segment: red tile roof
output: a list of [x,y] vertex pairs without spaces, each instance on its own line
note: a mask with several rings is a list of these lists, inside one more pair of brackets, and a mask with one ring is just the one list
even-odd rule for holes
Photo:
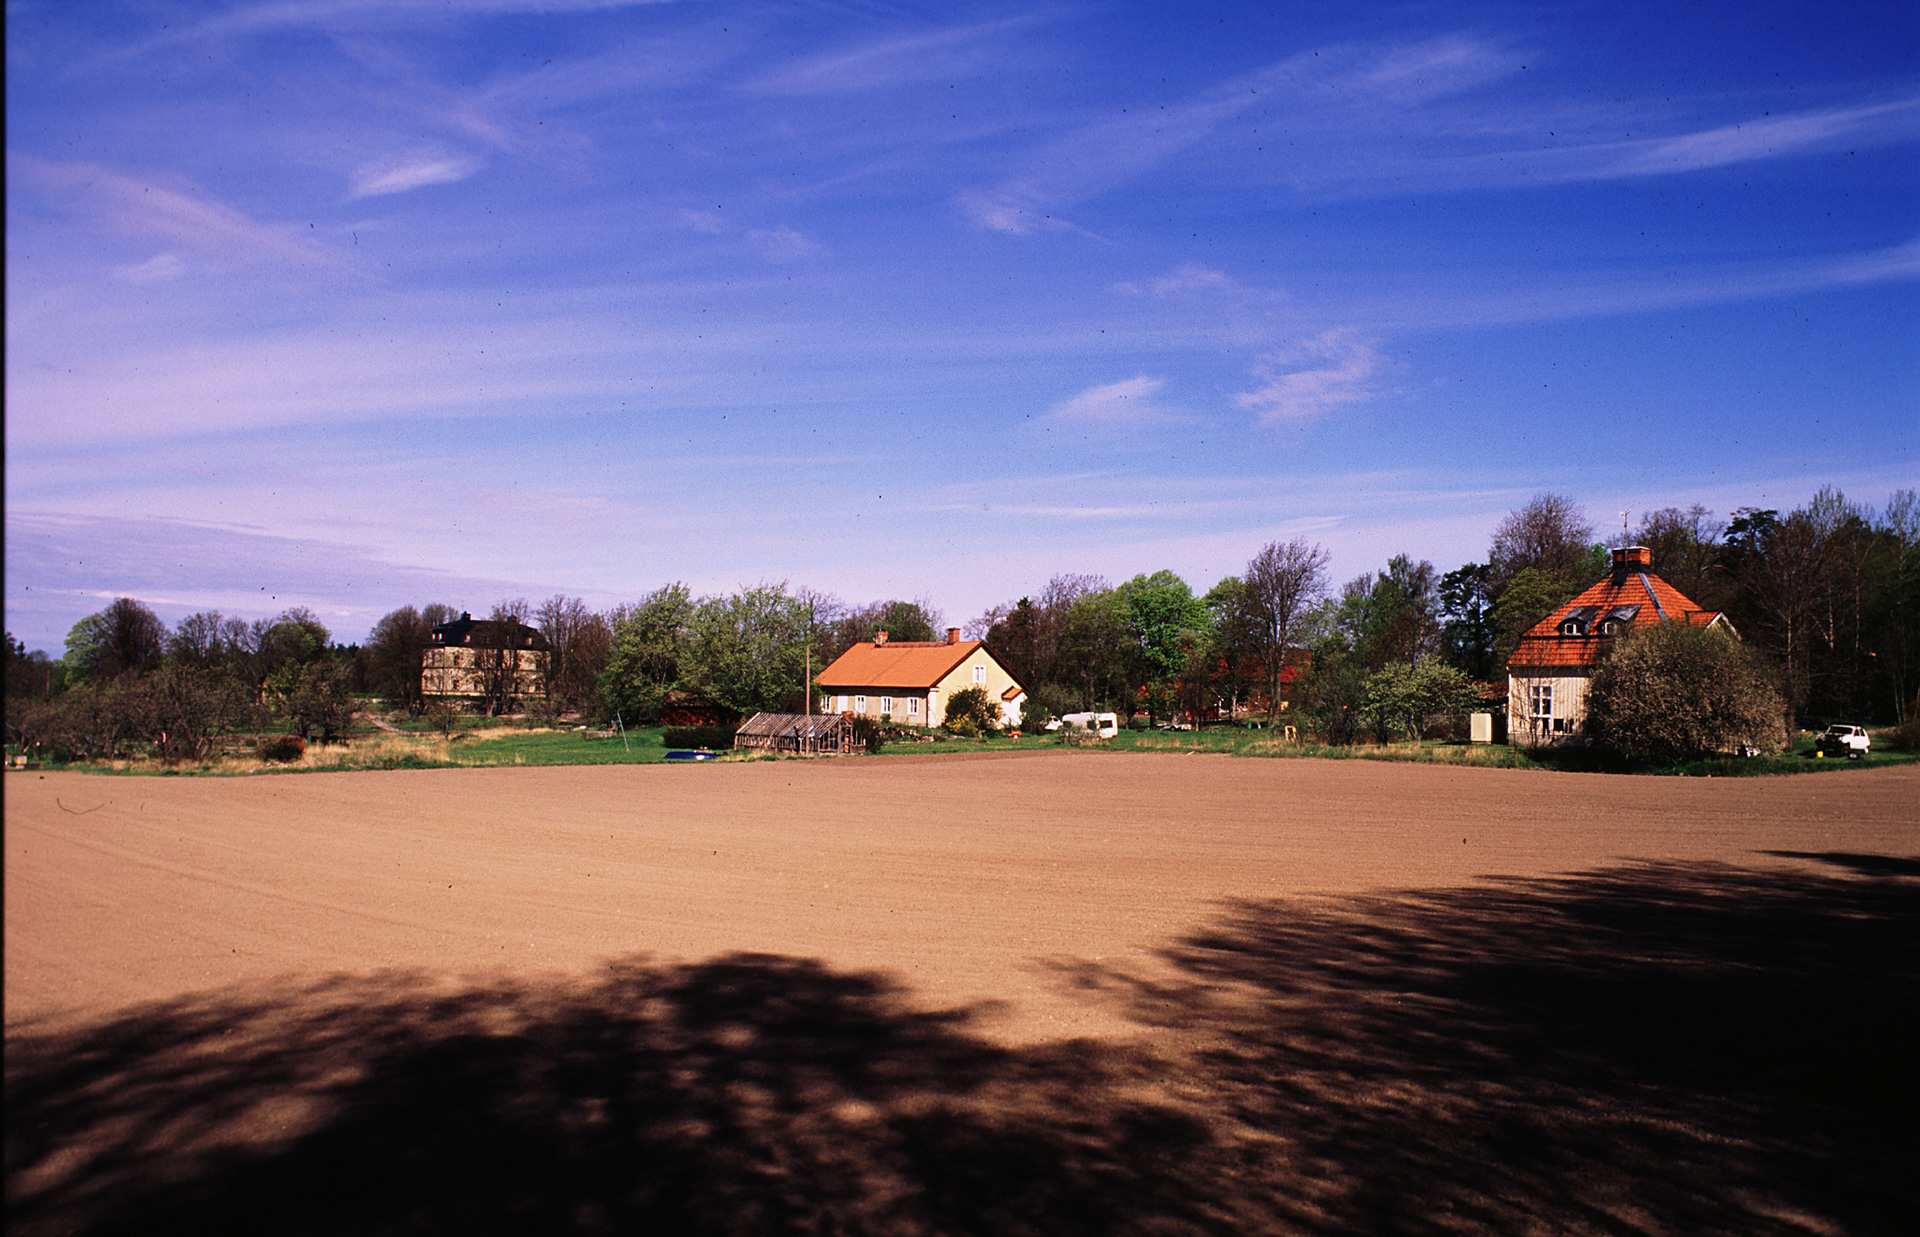
[[983,645],[983,641],[931,642],[897,642],[880,643],[866,642],[854,645],[820,673],[819,682],[823,688],[891,688],[911,690],[929,690]]
[[[1590,667],[1596,663],[1607,637],[1593,633],[1610,620],[1621,635],[1626,629],[1648,627],[1663,621],[1683,622],[1693,626],[1708,626],[1722,617],[1718,611],[1706,611],[1648,569],[1648,552],[1638,546],[1614,551],[1614,571],[1567,602],[1524,634],[1509,661],[1510,668]],[[1563,626],[1572,622],[1578,634],[1563,634]]]

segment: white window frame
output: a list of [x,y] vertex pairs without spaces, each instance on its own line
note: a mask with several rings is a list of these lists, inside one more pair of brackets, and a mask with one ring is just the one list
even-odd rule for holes
[[986,682],[986,667],[982,664],[977,664],[972,667],[972,680],[975,685],[984,685]]
[[917,717],[920,713],[920,698],[916,697],[906,697],[907,709],[906,711],[908,716]]
[[853,711],[858,715],[864,716],[866,712],[866,697],[863,695],[857,695],[853,698],[855,702]]
[[881,696],[880,713],[883,716],[890,716],[893,711],[893,698],[890,696]]
[[1550,719],[1554,717],[1554,692],[1552,683],[1538,684],[1529,684],[1529,716],[1538,719]]

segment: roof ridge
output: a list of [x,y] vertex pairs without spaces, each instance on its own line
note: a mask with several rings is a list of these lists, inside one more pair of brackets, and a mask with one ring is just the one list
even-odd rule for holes
[[1665,609],[1661,602],[1657,593],[1648,578],[1648,572],[1643,572],[1636,573],[1641,584],[1651,599],[1660,617],[1665,622],[1668,618]]

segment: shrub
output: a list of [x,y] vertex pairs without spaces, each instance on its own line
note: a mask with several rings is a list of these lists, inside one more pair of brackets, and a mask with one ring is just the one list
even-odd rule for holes
[[867,754],[876,754],[883,748],[886,738],[880,724],[875,722],[872,718],[864,716],[855,716],[851,722],[853,735],[856,741],[864,743]]
[[989,699],[985,687],[968,687],[955,692],[948,700],[944,723],[954,733],[969,737],[998,730],[1001,714],[998,703]]
[[1364,711],[1383,743],[1400,737],[1417,742],[1429,715],[1457,713],[1470,706],[1476,693],[1464,673],[1428,654],[1411,663],[1394,663],[1368,675],[1364,681]]
[[1907,719],[1891,732],[1891,744],[1896,750],[1905,751],[1920,750],[1920,697],[1917,697],[1913,705],[1909,710]]
[[445,697],[434,697],[425,704],[423,713],[431,729],[438,730],[450,739],[456,718],[456,706],[452,699]]
[[266,761],[280,763],[291,763],[299,760],[304,756],[307,744],[305,739],[293,734],[285,734],[263,739],[260,745],[259,752],[261,758]]
[[1784,702],[1771,681],[1739,641],[1720,631],[1665,623],[1633,632],[1616,643],[1594,675],[1587,698],[1588,730],[1597,741],[1627,759],[1670,764],[1726,752],[1746,743],[1772,752],[1783,745]]
[[667,748],[688,749],[726,750],[732,749],[737,726],[703,726],[671,727],[662,731],[661,741]]

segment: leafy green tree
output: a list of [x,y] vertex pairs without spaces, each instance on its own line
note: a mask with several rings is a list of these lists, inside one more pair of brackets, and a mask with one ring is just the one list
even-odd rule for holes
[[1021,597],[1015,604],[993,609],[974,624],[1012,675],[1029,687],[1029,697],[1049,680],[1048,667],[1043,651],[1047,636],[1048,615],[1028,597]]
[[800,711],[813,685],[803,682],[810,629],[806,604],[788,592],[785,583],[751,586],[729,597],[704,599],[693,611],[689,626],[684,679],[701,687],[716,700],[743,713],[758,711]]
[[1082,594],[1071,602],[1062,625],[1054,668],[1061,681],[1071,684],[1076,690],[1082,710],[1090,710],[1107,703],[1128,716],[1134,710],[1129,688],[1131,630],[1127,606],[1116,590],[1104,589]]
[[1593,542],[1594,528],[1575,503],[1564,497],[1544,492],[1505,518],[1497,528],[1489,552],[1485,586],[1491,599],[1495,635],[1492,670],[1499,673],[1526,630],[1612,570],[1609,549]]
[[1396,555],[1383,573],[1366,573],[1343,588],[1338,621],[1345,630],[1352,653],[1374,670],[1395,662],[1409,664],[1438,651],[1440,634],[1438,590],[1433,565],[1425,560],[1415,564],[1407,555]]
[[45,700],[64,685],[56,671],[62,668],[42,651],[29,652],[22,643],[7,632],[5,648],[5,693],[10,723],[12,713],[17,703],[29,700]]
[[1207,639],[1212,618],[1205,604],[1195,596],[1185,581],[1168,569],[1150,575],[1138,575],[1115,590],[1125,608],[1132,666],[1131,683],[1146,687],[1149,718],[1157,722],[1174,704],[1174,684],[1188,667],[1194,645]]
[[1203,702],[1196,697],[1194,705],[1196,718],[1210,711],[1214,699],[1226,705],[1230,718],[1251,688],[1264,681],[1260,652],[1260,620],[1244,580],[1237,576],[1224,577],[1201,599],[1209,612],[1211,638],[1200,652],[1205,668],[1195,667],[1189,674],[1189,681],[1211,698]]
[[115,599],[104,611],[78,621],[70,631],[66,641],[66,662],[70,673],[77,681],[102,681],[150,669],[161,660],[168,634],[165,624],[149,608],[134,599],[123,597]]
[[1587,731],[1599,743],[1630,760],[1669,763],[1730,751],[1744,744],[1775,751],[1784,743],[1784,702],[1771,677],[1739,640],[1723,631],[1671,622],[1638,628],[1615,641],[1589,685],[1587,700]]
[[1564,576],[1535,568],[1524,568],[1510,580],[1493,608],[1492,619],[1496,633],[1495,654],[1496,666],[1505,665],[1526,632],[1579,592],[1583,585],[1576,585]]
[[129,685],[125,704],[132,704],[140,733],[157,756],[169,761],[208,759],[220,738],[257,722],[256,710],[241,686],[207,666],[171,660],[136,685]]
[[1467,712],[1477,698],[1477,692],[1465,674],[1430,653],[1410,664],[1396,660],[1369,674],[1365,681],[1363,706],[1378,733],[1384,738],[1403,736],[1417,742],[1429,716]]
[[614,612],[612,642],[598,681],[602,705],[608,717],[618,716],[631,724],[652,724],[658,721],[668,692],[681,685],[688,673],[695,606],[687,585],[675,582],[658,589],[635,606]]
[[1343,637],[1329,625],[1325,633],[1313,643],[1296,693],[1298,713],[1325,743],[1340,745],[1353,743],[1370,722],[1367,709],[1368,667],[1354,654]]
[[331,742],[343,738],[350,726],[355,704],[347,683],[348,668],[330,659],[318,658],[307,662],[289,661],[270,674],[265,685],[269,705],[288,720],[301,738]]
[[938,640],[944,634],[936,630],[940,617],[927,601],[905,601],[894,599],[874,604],[842,614],[834,625],[834,638],[840,652],[858,643],[872,641],[880,631],[885,631],[892,642],[926,642]]
[[1022,708],[1021,728],[1029,732],[1037,732],[1045,728],[1048,723],[1077,710],[1078,698],[1070,688],[1051,683],[1043,683],[1030,689]]
[[1469,563],[1442,577],[1438,588],[1442,651],[1449,662],[1474,679],[1489,680],[1495,676],[1494,652],[1497,629],[1493,614],[1493,600],[1490,588],[1491,570],[1486,564]]
[[1012,674],[1027,687],[1030,699],[1044,692],[1071,711],[1082,706],[1089,678],[1100,678],[1103,669],[1096,665],[1091,672],[1075,658],[1091,648],[1076,648],[1072,611],[1085,598],[1108,591],[1108,584],[1099,576],[1060,574],[1053,577],[1038,598],[1025,598],[1010,606],[995,607],[969,626],[984,637]]

